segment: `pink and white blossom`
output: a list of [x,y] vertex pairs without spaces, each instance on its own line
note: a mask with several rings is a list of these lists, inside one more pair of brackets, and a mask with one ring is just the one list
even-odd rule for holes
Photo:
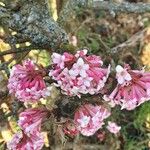
[[51,88],[46,86],[46,84],[43,78],[45,73],[43,72],[45,71],[40,70],[38,66],[30,60],[27,60],[23,62],[23,65],[20,65],[18,64],[14,66],[13,67],[11,71],[9,80],[8,85],[9,92],[12,94],[16,94],[15,95],[20,101],[27,102],[35,102],[40,99],[40,98],[49,96]]
[[21,132],[16,133],[13,137],[11,141],[7,143],[7,148],[10,150],[41,150],[44,145],[44,138],[42,134],[41,133],[33,134],[29,136],[27,136],[23,131],[19,131]]
[[76,63],[74,63],[72,68],[69,72],[69,73],[71,76],[75,76],[75,77],[79,75],[84,78],[88,75],[87,74],[86,72],[89,68],[89,65],[85,63],[83,59],[81,58],[79,58]]
[[76,96],[81,97],[81,94],[95,94],[100,93],[100,92],[103,88],[110,72],[110,67],[106,68],[102,68],[103,63],[100,57],[95,55],[87,55],[87,50],[86,49],[79,51],[74,55],[65,52],[63,55],[58,54],[60,58],[64,56],[64,60],[63,62],[59,61],[58,57],[58,61],[53,58],[55,57],[52,57],[53,67],[49,74],[57,83],[55,85],[61,88],[63,93],[70,96]]
[[132,80],[131,75],[127,72],[127,68],[123,68],[122,66],[118,65],[116,68],[116,73],[117,71],[116,76],[117,80],[119,84],[122,84],[126,82],[127,81],[128,81]]
[[29,108],[31,109],[26,109],[24,112],[20,113],[19,118],[18,124],[24,132],[28,135],[33,134],[37,134],[35,133],[40,132],[41,128],[41,126],[42,120],[46,118],[48,112],[44,109],[38,108]]
[[54,64],[58,64],[56,65],[62,69],[63,67],[64,69],[64,64],[65,56],[61,55],[57,53],[53,53],[52,55],[52,59]]
[[74,121],[74,122],[77,128],[80,132],[82,135],[89,136],[93,135],[97,131],[104,125],[104,119],[105,119],[110,116],[110,112],[105,108],[103,106],[95,105],[95,106],[91,104],[86,104],[82,106],[75,112]]
[[78,51],[76,52],[75,56],[76,58],[83,57],[87,55],[88,51],[87,49],[82,49],[84,50]]
[[108,121],[108,125],[107,128],[111,133],[116,134],[120,131],[121,127],[119,126],[114,122]]
[[119,105],[121,106],[121,109],[133,110],[134,109],[141,104],[150,99],[150,92],[149,94],[150,88],[150,73],[147,73],[143,71],[145,70],[138,71],[140,70],[131,70],[131,69],[129,65],[125,65],[125,67],[117,66],[116,70],[117,72],[116,76],[118,83],[117,85],[110,95],[106,95],[105,94],[104,99],[109,102],[112,106]]

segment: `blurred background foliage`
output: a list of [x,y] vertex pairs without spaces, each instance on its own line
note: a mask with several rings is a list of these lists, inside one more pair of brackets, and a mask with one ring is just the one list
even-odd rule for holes
[[[123,62],[130,63],[133,67],[138,66],[145,66],[147,70],[150,70],[150,13],[140,14],[127,14],[123,13],[115,14],[113,12],[97,11],[83,9],[78,10],[77,14],[71,18],[66,22],[65,29],[69,35],[70,39],[70,42],[74,44],[77,48],[83,47],[87,47],[90,53],[98,54],[102,56],[102,59],[104,59],[106,64],[113,60],[115,64],[119,63],[122,64]],[[72,142],[80,144],[95,145],[90,149],[104,149],[99,145],[107,144],[107,149],[114,150],[120,149],[129,150],[150,150],[150,101],[138,107],[135,111],[121,111],[118,107],[113,113],[113,115],[118,124],[122,126],[121,134],[118,138],[110,135],[104,141],[100,141],[95,137],[86,138],[81,136],[74,139],[68,137],[66,138],[69,143]],[[17,115],[21,110],[20,105],[22,104],[13,103],[11,109],[8,104],[12,103],[11,97],[5,97],[5,101],[0,99],[0,150],[5,150],[6,148],[5,143],[10,140],[13,134],[18,130],[17,123]],[[3,57],[4,61],[10,61],[8,68],[9,70],[13,64],[21,62],[22,58],[31,58],[44,66],[48,66],[50,63],[50,53],[45,50],[43,51],[32,51],[29,53],[17,54],[19,59],[12,59],[12,55],[7,55]],[[144,36],[144,40],[140,41],[136,43],[131,46],[123,48],[121,53],[117,56],[114,57],[114,61],[109,55],[109,50],[114,47],[124,42],[137,32],[142,31],[140,30],[146,29]],[[54,0],[49,0],[50,13],[56,21],[61,8],[62,1]],[[8,89],[6,87],[7,83],[7,78],[5,74],[1,70],[0,75],[0,92]],[[0,40],[0,52],[10,49],[9,45]],[[44,149],[48,149],[51,143],[45,138],[46,143]],[[122,141],[122,148],[117,147],[119,141]],[[4,32],[1,27],[0,32],[2,35]],[[69,149],[62,145],[61,149]],[[46,132],[44,134],[47,138],[47,133]],[[30,43],[25,43],[26,45],[30,45]],[[76,150],[80,148],[76,146]],[[13,111],[17,109],[17,112]],[[58,144],[55,142],[56,146]],[[21,45],[17,45],[18,47]]]

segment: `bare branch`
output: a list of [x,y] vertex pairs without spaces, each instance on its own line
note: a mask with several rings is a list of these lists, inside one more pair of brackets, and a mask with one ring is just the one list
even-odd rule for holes
[[144,36],[147,29],[143,29],[145,30],[140,31],[133,35],[133,36],[123,43],[122,43],[111,49],[110,53],[112,54],[116,54],[122,51],[122,49],[126,47],[130,47],[135,45],[139,42],[143,40],[145,36]]
[[59,24],[63,27],[66,21],[67,20],[76,14],[76,13],[79,9],[79,8],[96,9],[100,10],[104,10],[112,12],[112,11],[116,13],[122,12],[129,13],[139,13],[150,12],[150,3],[130,3],[126,2],[120,3],[111,2],[98,0],[69,0],[66,4],[62,10],[58,19]]
[[21,47],[16,49],[12,49],[1,52],[0,53],[0,57],[6,55],[16,53],[21,53],[27,51],[36,50],[40,50],[36,48],[38,47],[31,46],[27,46],[29,47]]
[[95,0],[91,6],[88,6],[93,8],[96,9],[104,10],[115,11],[116,13],[119,12],[136,13],[141,13],[150,12],[150,4],[148,3],[130,3],[126,2],[120,3],[108,2],[104,1],[102,2],[99,0]]
[[68,149],[78,149],[83,150],[87,149],[94,150],[99,150],[102,149],[100,150],[109,149],[109,146],[97,144],[89,144],[91,145],[87,144],[83,144],[79,143],[81,144],[77,143],[77,144],[70,143],[69,142],[65,144],[64,147],[62,145],[58,145],[54,147],[52,145],[51,148],[53,150]]

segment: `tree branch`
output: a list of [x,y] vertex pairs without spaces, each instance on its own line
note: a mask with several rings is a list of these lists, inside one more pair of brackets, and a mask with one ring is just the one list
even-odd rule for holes
[[92,5],[88,7],[91,7],[95,9],[105,10],[114,11],[117,13],[118,12],[136,13],[141,13],[150,12],[150,4],[148,3],[130,3],[126,2],[120,3],[108,2],[104,1],[102,2],[98,0],[94,1]]
[[111,2],[98,0],[69,0],[66,4],[62,10],[58,19],[58,23],[62,26],[64,26],[65,22],[74,15],[75,15],[78,10],[82,8],[93,9],[103,10],[110,11],[110,12],[113,11],[116,13],[122,12],[129,13],[141,13],[150,12],[150,3],[130,3],[126,2],[120,3]]
[[16,8],[9,6],[5,7],[0,5],[0,25],[2,25],[2,27],[10,29],[23,37],[20,38],[23,38],[28,39],[31,44],[41,47],[44,49],[50,49],[54,50],[58,48],[61,44],[67,42],[68,38],[67,35],[63,29],[59,27],[59,25],[50,17],[48,7],[47,0],[20,0],[15,6]]
[[138,32],[131,37],[126,41],[122,43],[111,49],[110,53],[113,54],[113,55],[121,52],[123,48],[128,47],[130,47],[137,44],[139,41],[143,41],[145,36],[145,33],[147,29],[145,29],[143,30]]
[[1,52],[0,53],[0,57],[6,55],[16,53],[21,53],[27,51],[35,50],[39,50],[39,47],[29,46],[27,47],[21,47],[16,49],[12,49]]

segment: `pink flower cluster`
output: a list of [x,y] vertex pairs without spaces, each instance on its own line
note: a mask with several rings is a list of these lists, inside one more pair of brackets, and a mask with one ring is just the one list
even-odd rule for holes
[[[66,52],[62,54],[54,53],[52,55],[52,65],[54,67],[50,70],[49,75],[52,79],[56,81],[55,85],[61,88],[63,94],[71,96],[76,96],[81,97],[82,94],[89,94],[93,95],[95,94],[102,93],[110,71],[110,65],[107,69],[102,67],[103,63],[100,57],[95,55],[87,55],[87,50],[83,50],[79,51],[74,55]],[[130,66],[126,64],[124,67],[118,65],[116,68],[116,77],[117,85],[110,94],[104,95],[104,100],[106,101],[113,107],[116,105],[120,105],[122,109],[132,110],[144,102],[150,100],[150,73],[145,73],[144,70],[131,70]],[[8,85],[9,92],[13,94],[21,101],[26,102],[35,102],[41,98],[45,98],[46,96],[50,96],[51,87],[47,87],[44,78],[46,71],[41,67],[35,64],[30,60],[25,60],[22,65],[15,65],[12,69],[9,80]],[[21,128],[21,132],[16,133],[13,138],[8,144],[8,149],[13,150],[39,150],[43,147],[44,143],[44,139],[41,133],[41,126],[43,118],[47,117],[48,113],[45,109],[37,108],[28,109],[20,114],[18,124]],[[80,133],[85,136],[90,136],[95,134],[105,124],[104,121],[106,119],[110,116],[110,111],[102,105],[85,104],[76,110],[73,121],[69,120],[64,124],[63,129],[64,133],[68,135],[74,136]],[[122,128],[115,123],[109,121],[106,128],[112,133],[117,134],[120,130]],[[105,137],[105,133],[103,132],[96,135],[102,141]]]
[[37,134],[35,133],[40,132],[41,128],[41,124],[44,117],[45,118],[47,115],[47,111],[44,109],[30,108],[32,109],[28,109],[21,113],[20,112],[18,124],[25,133],[29,135],[30,134]]
[[75,112],[74,121],[74,122],[77,128],[80,132],[82,134],[86,136],[90,136],[94,134],[95,134],[95,132],[99,130],[104,124],[104,119],[108,118],[110,116],[110,112],[104,107],[103,106],[95,105],[95,106],[91,104],[86,104],[82,106]]
[[112,106],[119,105],[120,105],[122,109],[125,109],[130,110],[134,109],[138,106],[144,102],[149,100],[150,98],[150,73],[145,73],[144,70],[138,71],[140,70],[131,70],[130,66],[129,65],[125,65],[124,69],[122,66],[118,65],[116,68],[116,78],[118,82],[117,86],[116,87],[109,96],[107,95],[104,96],[104,99],[109,102]]
[[43,141],[43,136],[40,134],[32,134],[30,137],[26,135],[23,131],[16,133],[13,137],[11,141],[8,143],[7,144],[7,148],[10,150],[41,150],[43,146],[44,142]]
[[18,124],[22,130],[14,135],[12,139],[7,145],[8,149],[11,150],[39,150],[43,147],[44,143],[44,138],[42,134],[41,133],[41,125],[43,118],[45,118],[47,115],[47,111],[43,109],[40,109],[35,108],[31,109],[28,109],[23,112],[20,114]]
[[95,55],[87,55],[87,50],[81,50],[83,51],[79,51],[74,55],[65,52],[63,55],[61,55],[57,53],[53,53],[52,57],[53,69],[49,71],[51,72],[49,74],[57,83],[56,85],[61,88],[63,93],[70,96],[81,96],[81,94],[96,94],[100,92],[100,91],[104,86],[110,71],[110,67],[106,68],[102,68],[103,63],[100,57]]
[[43,97],[49,96],[50,94],[50,87],[46,87],[46,84],[43,78],[44,74],[44,73],[41,68],[41,70],[40,71],[39,67],[30,60],[27,60],[23,62],[23,65],[16,65],[12,68],[9,80],[8,85],[9,92],[15,94],[15,95],[20,101],[27,102],[34,102],[38,100]]

